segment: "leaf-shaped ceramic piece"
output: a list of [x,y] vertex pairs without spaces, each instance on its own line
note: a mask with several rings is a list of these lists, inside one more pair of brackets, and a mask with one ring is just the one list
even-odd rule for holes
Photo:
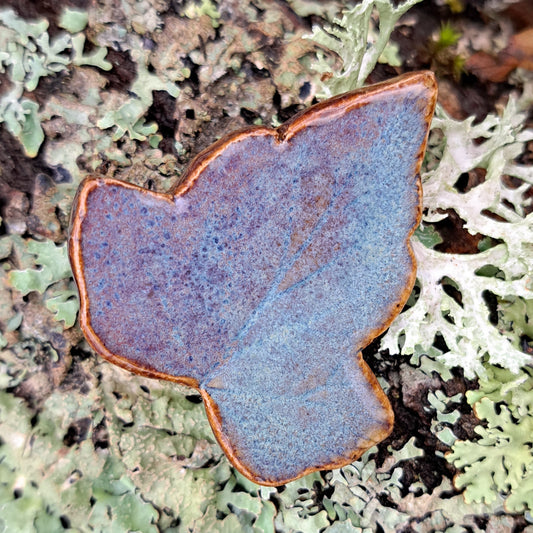
[[305,111],[277,129],[257,127],[229,135],[199,155],[173,193],[159,194],[112,179],[89,178],[81,186],[74,206],[69,253],[81,297],[80,325],[93,348],[108,360],[134,372],[190,385],[201,392],[214,433],[235,467],[257,483],[278,485],[315,470],[345,465],[390,433],[393,417],[389,402],[359,352],[387,327],[406,301],[415,280],[415,266],[409,240],[419,220],[421,188],[418,175],[437,94],[433,75],[424,71],[327,100]]

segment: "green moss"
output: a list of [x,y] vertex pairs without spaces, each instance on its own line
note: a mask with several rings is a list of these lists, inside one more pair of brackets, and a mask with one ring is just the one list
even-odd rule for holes
[[462,35],[454,29],[450,22],[447,22],[442,24],[439,32],[438,37],[435,43],[435,47],[436,51],[442,50],[448,47],[456,45]]

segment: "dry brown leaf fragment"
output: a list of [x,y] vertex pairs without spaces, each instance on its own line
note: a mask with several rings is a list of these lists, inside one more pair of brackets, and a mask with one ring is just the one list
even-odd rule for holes
[[517,68],[521,68],[533,70],[533,28],[529,28],[512,36],[507,47],[495,56],[484,51],[480,51],[472,55],[465,63],[465,69],[473,73],[480,79],[497,83],[505,81],[510,73]]
[[515,58],[518,63],[518,67],[530,70],[533,70],[533,26],[516,34],[512,37],[506,52],[507,53]]

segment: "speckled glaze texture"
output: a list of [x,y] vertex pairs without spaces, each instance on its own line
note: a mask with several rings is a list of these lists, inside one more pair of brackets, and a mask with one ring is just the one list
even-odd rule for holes
[[420,184],[418,175],[436,99],[434,75],[423,71],[338,97],[312,107],[277,129],[254,128],[229,135],[198,156],[192,163],[182,183],[170,194],[159,194],[111,179],[92,177],[82,183],[74,206],[70,240],[70,256],[81,298],[80,325],[94,349],[109,360],[137,373],[190,385],[201,391],[213,430],[228,457],[243,474],[260,484],[279,485],[315,470],[345,465],[390,433],[393,417],[389,403],[359,352],[389,325],[406,301],[414,282],[415,266],[409,240],[420,217]]

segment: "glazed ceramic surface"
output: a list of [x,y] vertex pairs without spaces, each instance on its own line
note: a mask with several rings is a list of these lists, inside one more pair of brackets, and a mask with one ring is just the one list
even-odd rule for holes
[[408,75],[318,104],[276,129],[258,127],[229,135],[198,156],[191,164],[183,182],[170,194],[159,194],[111,179],[94,177],[83,181],[74,206],[70,242],[70,255],[81,298],[80,325],[93,348],[109,360],[137,373],[187,384],[201,391],[213,430],[228,457],[241,472],[258,483],[278,485],[311,471],[345,465],[391,432],[393,416],[387,399],[359,352],[389,325],[406,301],[415,280],[415,266],[409,240],[419,220],[421,194],[418,174],[436,98],[436,85],[431,72]]

